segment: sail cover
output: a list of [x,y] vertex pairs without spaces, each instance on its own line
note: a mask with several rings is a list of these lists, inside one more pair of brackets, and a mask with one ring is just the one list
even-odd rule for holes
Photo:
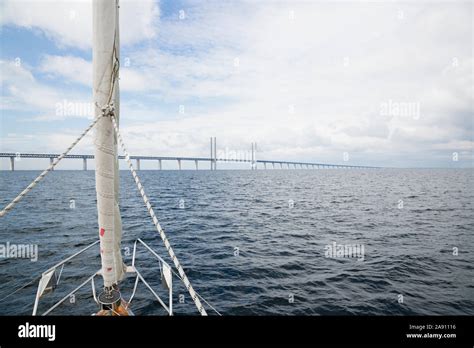
[[[95,147],[95,171],[100,248],[104,286],[109,287],[121,280],[124,274],[125,267],[120,253],[122,229],[119,207],[119,178],[117,148],[117,141],[112,122],[110,117],[103,117],[97,123],[94,143]],[[119,57],[119,27],[118,0],[92,1],[93,11],[93,99],[95,107],[95,117],[100,117],[104,109],[113,105],[115,118],[119,122],[119,83],[118,79]]]

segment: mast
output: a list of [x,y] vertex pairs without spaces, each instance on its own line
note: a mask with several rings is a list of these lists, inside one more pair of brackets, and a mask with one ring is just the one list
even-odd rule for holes
[[[119,205],[119,176],[117,150],[117,140],[111,119],[107,116],[101,118],[96,125],[95,146],[95,156],[96,168],[95,173],[101,261],[104,284],[104,292],[99,296],[99,300],[103,305],[107,303],[111,304],[120,302],[120,295],[117,284],[124,276],[125,267],[123,263],[120,250],[122,229]],[[119,119],[119,84],[118,80],[119,68],[119,7],[118,0],[93,0],[93,100],[95,107],[95,118],[100,117],[104,114],[114,113],[117,123]]]

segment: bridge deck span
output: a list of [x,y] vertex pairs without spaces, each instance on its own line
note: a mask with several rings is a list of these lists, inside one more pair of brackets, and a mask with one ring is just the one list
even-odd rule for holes
[[[159,161],[159,169],[162,169],[161,162],[164,161],[177,161],[180,170],[182,161],[194,161],[197,169],[198,169],[198,162],[211,162],[211,164],[215,164],[217,162],[239,162],[250,163],[252,169],[257,169],[257,164],[263,164],[265,169],[267,169],[267,165],[271,165],[275,169],[278,165],[282,170],[284,166],[289,169],[305,168],[309,169],[324,168],[378,168],[378,167],[338,164],[307,162],[284,161],[278,160],[259,160],[243,159],[223,158],[201,157],[160,156],[130,156],[130,159],[136,160],[136,169],[140,169],[140,160],[153,161]],[[49,153],[0,153],[0,158],[10,158],[10,170],[14,170],[14,164],[18,159],[25,158],[49,158],[51,162],[61,154]],[[86,154],[70,154],[63,157],[70,159],[83,159],[83,169],[87,171],[87,159],[94,159],[94,155]],[[125,156],[117,156],[121,159],[125,159]]]

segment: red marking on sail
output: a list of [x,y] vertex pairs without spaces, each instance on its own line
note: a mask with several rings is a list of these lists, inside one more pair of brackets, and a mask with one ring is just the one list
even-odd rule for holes
[[108,272],[112,271],[112,267],[111,269],[110,267],[106,269]]
[[103,237],[105,233],[105,229],[103,228],[101,228],[100,231],[100,236]]

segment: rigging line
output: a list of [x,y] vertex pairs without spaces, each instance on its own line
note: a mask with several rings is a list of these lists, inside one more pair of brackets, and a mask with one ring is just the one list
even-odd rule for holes
[[114,61],[112,71],[111,82],[111,86],[107,104],[110,104],[111,101],[116,88],[116,83],[118,78],[120,66],[120,62],[117,56],[117,53],[115,45],[115,40],[114,38],[114,42],[113,57]]
[[164,231],[160,225],[147,196],[146,195],[143,187],[134,169],[127,150],[126,149],[117,124],[113,111],[108,115],[110,115],[119,143],[125,155],[125,157],[136,184],[145,204],[150,215],[157,230],[158,231],[171,258],[180,275],[183,282],[201,315],[207,316],[206,310],[204,308],[195,291],[185,273],[172,248]]
[[[11,293],[4,297],[0,299],[0,302],[4,301],[7,298],[19,291],[25,288],[43,277],[43,274],[41,274],[41,275],[34,278],[30,281],[21,287],[17,289]],[[61,267],[60,273],[57,279],[57,281],[56,285],[58,285],[64,268],[64,262]],[[77,254],[76,254],[69,258],[68,257],[69,261],[72,257],[79,255]],[[54,269],[55,271],[57,267],[54,267]],[[52,270],[52,268],[50,268],[47,270]],[[96,241],[93,245],[97,243]]]
[[[197,296],[199,296],[210,308],[220,316],[222,316],[222,314],[213,306],[201,295],[196,291]],[[172,269],[171,268],[172,273],[181,280],[183,279]]]
[[198,293],[196,291],[197,296],[201,298],[214,312],[218,314],[218,316],[222,316],[222,315],[219,311],[218,312],[216,308],[215,310],[215,307],[210,304],[205,298]]
[[23,289],[32,284],[37,280],[41,278],[41,276],[37,276],[29,282],[4,297],[0,299],[0,302],[4,301],[6,299],[12,295]]
[[11,202],[2,210],[0,212],[0,217],[5,216],[7,212],[11,210],[23,197],[27,194],[45,177],[48,172],[52,171],[57,164],[69,153],[72,149],[95,125],[98,121],[104,115],[101,115],[95,119],[76,140],[70,145],[68,149],[55,159],[53,163],[45,170],[32,182],[28,186]]
[[[119,76],[120,62],[117,53],[116,41],[117,37],[117,28],[115,28],[114,35],[113,47],[112,52],[112,57],[113,63],[112,67],[110,84],[109,93],[106,105],[110,105],[111,104],[113,95],[115,91],[116,85],[117,80]],[[116,5],[118,6],[118,2]]]

